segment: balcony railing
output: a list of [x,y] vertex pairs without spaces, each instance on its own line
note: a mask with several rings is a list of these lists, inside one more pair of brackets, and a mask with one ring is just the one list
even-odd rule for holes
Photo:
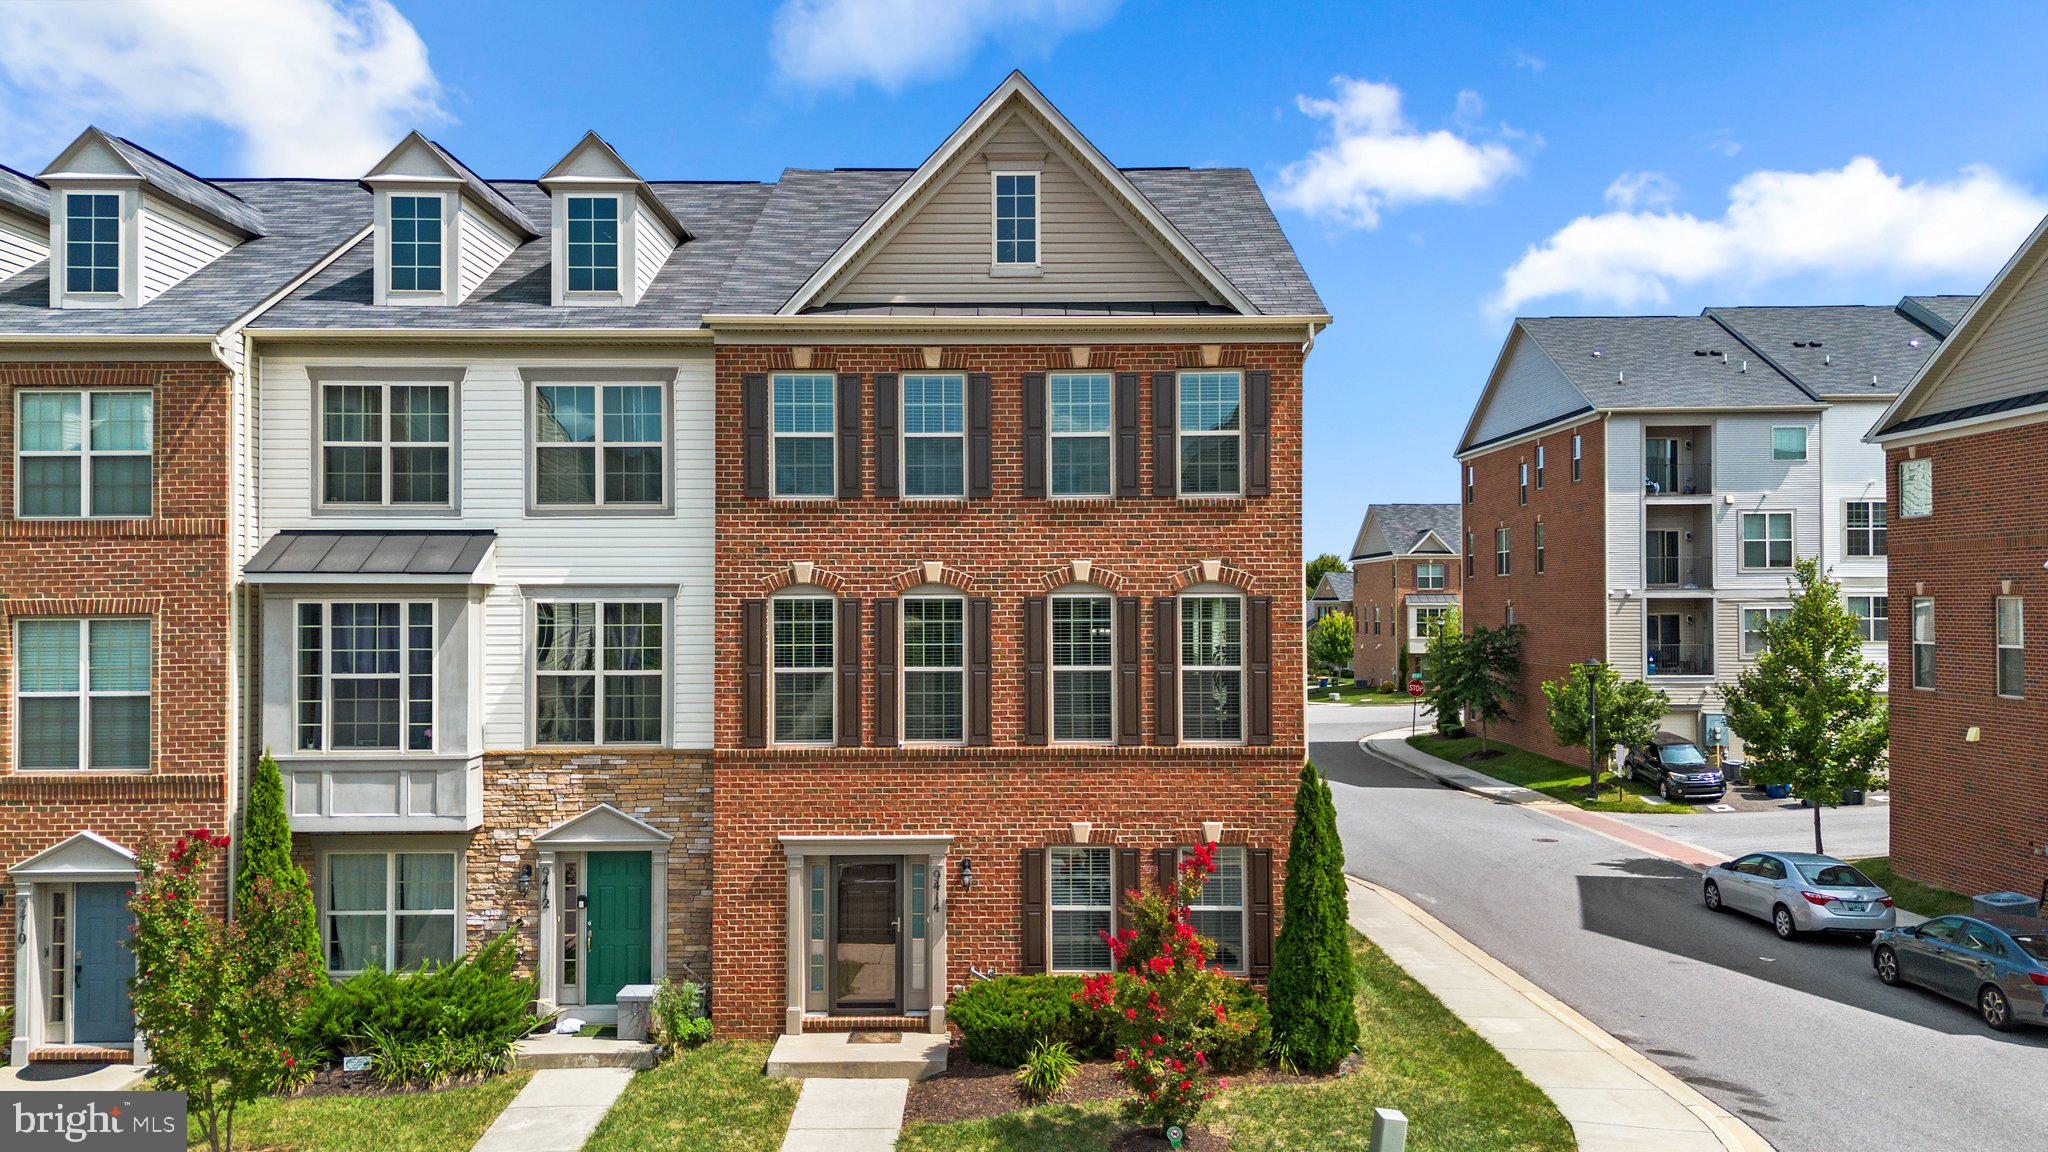
[[1646,651],[1646,674],[1651,677],[1666,676],[1710,676],[1714,671],[1712,645],[1686,644],[1651,644]]
[[1670,495],[1708,495],[1712,488],[1712,468],[1708,465],[1675,464],[1669,461],[1645,460],[1644,481],[1644,493],[1649,496]]
[[1650,555],[1645,559],[1645,586],[1652,588],[1706,589],[1713,586],[1713,564],[1710,557],[1683,556],[1677,557]]

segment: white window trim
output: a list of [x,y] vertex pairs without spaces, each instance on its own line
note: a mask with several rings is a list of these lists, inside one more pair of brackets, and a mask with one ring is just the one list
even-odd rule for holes
[[[1844,529],[1843,552],[1844,558],[1853,560],[1874,559],[1885,559],[1888,555],[1888,533],[1889,529],[1887,503],[1883,498],[1859,498],[1844,501],[1843,520]],[[1868,545],[1874,545],[1880,533],[1886,538],[1887,548],[1883,551],[1872,551],[1860,554],[1851,551],[1851,542],[1859,534],[1866,535]],[[1851,522],[1850,511],[1858,505],[1867,505],[1875,510],[1868,525],[1859,528]]]
[[1528,504],[1530,485],[1530,465],[1526,460],[1518,463],[1518,498],[1521,505]]
[[1545,573],[1546,564],[1545,531],[1543,522],[1539,519],[1535,522],[1533,531],[1534,573],[1540,575]]
[[[898,492],[901,499],[914,502],[928,501],[955,502],[967,499],[970,466],[967,427],[970,402],[968,380],[964,373],[935,371],[901,373],[897,387],[898,423],[902,444],[898,454]],[[961,428],[959,432],[909,432],[907,416],[910,403],[908,381],[913,378],[924,380],[959,380]],[[917,440],[939,441],[956,440],[960,446],[959,492],[911,494],[908,487],[910,443]],[[835,446],[835,481],[837,461]],[[837,416],[835,395],[835,422]]]
[[[1415,588],[1419,591],[1439,591],[1447,589],[1448,565],[1441,561],[1429,561],[1416,564]],[[1425,577],[1423,569],[1432,568],[1437,570],[1433,577]]]
[[[111,306],[128,303],[132,274],[138,272],[131,248],[131,238],[139,234],[139,197],[128,189],[116,186],[65,188],[53,214],[62,218],[56,225],[51,252],[53,286],[62,303],[72,306]],[[110,196],[115,200],[117,233],[115,274],[117,286],[113,291],[75,291],[69,288],[69,206],[73,197]]]
[[[832,373],[811,371],[770,373],[768,389],[768,476],[771,499],[783,500],[829,501],[838,499],[838,399],[836,378]],[[776,429],[775,390],[777,380],[796,377],[818,377],[830,380],[828,387],[832,408],[832,418],[825,432],[783,432]],[[833,482],[832,491],[821,493],[788,493],[778,490],[777,442],[784,440],[826,440],[831,458]],[[901,463],[899,459],[898,469],[900,486]],[[899,422],[901,409],[899,385]]]
[[[442,698],[440,646],[440,606],[433,598],[417,597],[334,596],[293,600],[291,606],[292,645],[292,714],[290,727],[294,756],[345,759],[430,758],[440,753],[443,734],[438,719]],[[337,604],[387,604],[396,604],[399,609],[399,669],[395,676],[399,683],[398,747],[392,748],[333,749],[332,745],[333,705],[333,672],[332,607]],[[407,670],[412,606],[425,603],[430,612],[431,659],[430,680],[436,716],[429,723],[429,748],[410,749],[411,673]],[[310,748],[299,747],[302,676],[298,666],[301,649],[299,613],[303,605],[320,605],[320,747]],[[346,674],[343,679],[386,679],[386,674]]]
[[[1239,591],[1199,586],[1179,594],[1176,598],[1177,649],[1176,700],[1176,716],[1182,744],[1193,746],[1239,747],[1246,745],[1248,737],[1247,678],[1244,662],[1248,621],[1248,601]],[[1235,674],[1238,685],[1238,712],[1236,717],[1239,735],[1232,739],[1195,739],[1187,736],[1185,706],[1186,688],[1191,673],[1197,672]],[[1186,620],[1192,601],[1207,599],[1231,600],[1236,602],[1239,634],[1239,655],[1237,664],[1199,664],[1189,661],[1186,646]]]
[[[378,514],[445,513],[459,508],[460,470],[457,448],[461,410],[460,372],[407,378],[405,373],[386,374],[371,378],[339,373],[311,372],[314,404],[311,419],[314,442],[312,505],[315,511],[346,514],[361,510]],[[448,439],[435,442],[403,441],[403,447],[445,448],[448,454],[448,500],[438,503],[413,502],[397,503],[392,502],[392,454],[390,390],[394,387],[442,387],[448,392]],[[382,467],[381,501],[331,501],[326,498],[325,478],[326,448],[331,446],[380,448]],[[380,392],[382,430],[378,441],[328,441],[325,436],[325,397],[330,387],[374,387]]]
[[[152,617],[113,613],[109,615],[16,616],[12,650],[17,672],[10,678],[13,692],[13,762],[15,774],[67,776],[81,772],[143,774],[153,770],[158,751],[154,686],[157,681],[157,637]],[[94,691],[90,686],[90,622],[98,620],[140,620],[149,628],[150,688],[144,691],[124,690]],[[149,733],[149,762],[138,768],[103,768],[92,765],[90,739],[92,698],[150,698]],[[71,691],[27,691],[20,686],[18,659],[21,652],[21,625],[30,622],[67,622],[74,625],[78,644],[78,687]],[[78,766],[74,768],[27,768],[22,766],[22,703],[23,699],[76,699],[78,703]]]
[[[455,302],[458,289],[454,282],[460,268],[456,260],[455,218],[459,213],[459,199],[449,193],[431,189],[393,189],[383,199],[378,242],[383,259],[378,274],[379,285],[386,302],[427,304]],[[397,198],[438,200],[440,207],[440,287],[433,289],[398,289],[392,283],[395,267],[392,257],[393,231],[391,224],[393,203]]]
[[[1935,685],[1932,681],[1935,669],[1930,666],[1930,682],[1923,685],[1918,681],[1919,651],[1923,646],[1929,650],[1930,656],[1938,658],[1938,646],[1936,637],[1935,600],[1929,597],[1915,597],[1911,602],[1909,621],[1909,683],[1914,690],[1925,691],[1935,691]],[[1920,608],[1926,606],[1926,634],[1923,640],[1920,627],[1921,617]]]
[[[157,515],[155,455],[157,409],[153,388],[18,388],[16,392],[14,518],[19,520],[56,521],[106,520],[115,521],[148,520]],[[97,515],[92,512],[93,457],[144,457],[150,459],[149,511],[139,515]],[[25,480],[21,461],[33,458],[77,458],[80,462],[80,512],[74,516],[27,515],[22,512]],[[91,405],[95,395],[142,395],[150,398],[150,448],[142,450],[98,450],[91,447],[92,419]],[[28,450],[21,448],[24,423],[22,406],[29,396],[75,395],[79,397],[81,447],[76,450]]]
[[[1047,497],[1057,500],[1098,500],[1115,497],[1116,492],[1116,438],[1117,430],[1115,377],[1113,373],[1083,372],[1053,372],[1046,375],[1046,406],[1045,417],[1046,439],[1045,480]],[[1104,431],[1079,433],[1055,431],[1053,380],[1064,377],[1100,378],[1109,381],[1109,419]],[[1055,490],[1054,445],[1060,441],[1093,440],[1102,440],[1107,448],[1108,467],[1105,487],[1100,492],[1064,493]]]
[[[1236,856],[1239,860],[1241,901],[1238,905],[1202,904],[1198,893],[1194,902],[1189,905],[1189,911],[1224,912],[1237,911],[1240,923],[1239,940],[1240,964],[1236,966],[1213,965],[1225,972],[1242,976],[1248,972],[1252,945],[1249,915],[1250,861],[1248,852],[1242,846],[1218,845],[1214,851],[1220,867],[1220,860],[1227,854]],[[1177,853],[1176,864],[1184,863],[1189,857],[1191,849],[1182,846]]]
[[[1427,637],[1438,622],[1452,610],[1447,606],[1430,606],[1418,605],[1409,607],[1409,619],[1408,638]],[[1430,619],[1425,624],[1425,615]]]
[[[897,655],[898,692],[897,697],[899,742],[908,747],[961,747],[967,744],[968,715],[970,710],[967,664],[973,640],[966,597],[950,587],[923,586],[904,593],[898,600]],[[914,668],[908,662],[908,628],[909,606],[912,601],[952,601],[959,604],[961,629],[960,665],[924,665]],[[938,675],[958,675],[960,686],[959,739],[914,739],[908,732],[909,687],[912,673]]]
[[[575,191],[562,193],[563,211],[561,250],[563,298],[583,302],[607,303],[623,301],[627,295],[626,283],[629,271],[625,262],[630,254],[627,239],[629,204],[625,196],[616,192]],[[617,234],[613,242],[613,270],[616,280],[616,288],[578,290],[570,287],[569,240],[569,208],[577,200],[609,200],[614,205]]]
[[1535,449],[1534,480],[1536,489],[1541,490],[1544,486],[1546,462],[1546,454],[1544,445],[1538,444]]
[[[839,677],[839,623],[837,598],[817,590],[808,589],[782,592],[770,598],[767,607],[767,630],[765,660],[768,674],[764,705],[767,744],[780,747],[829,747],[835,745],[838,729]],[[775,607],[777,603],[796,600],[813,600],[826,602],[830,613],[829,633],[832,647],[831,658],[822,669],[828,677],[831,714],[826,737],[818,740],[779,739],[776,735],[776,685],[780,673],[815,673],[821,671],[818,666],[778,667],[775,657]]]
[[[567,590],[530,598],[526,613],[527,722],[536,747],[555,748],[607,747],[612,748],[664,748],[669,745],[673,709],[671,679],[675,641],[672,600],[660,597],[582,594]],[[652,605],[661,613],[662,634],[659,702],[659,735],[654,741],[610,741],[605,738],[605,683],[610,677],[643,678],[648,672],[607,671],[603,666],[606,606],[627,604]],[[591,604],[596,605],[593,668],[582,671],[544,672],[538,668],[537,608],[541,605]],[[594,677],[592,741],[570,744],[543,742],[539,739],[538,686],[542,677],[563,678]]]
[[[1237,498],[1243,496],[1246,466],[1243,441],[1244,426],[1245,381],[1243,372],[1233,369],[1187,369],[1176,374],[1175,389],[1175,486],[1178,497],[1194,499]],[[1192,432],[1187,430],[1183,407],[1186,402],[1185,379],[1196,375],[1231,375],[1237,379],[1238,428],[1230,431]],[[1228,490],[1190,492],[1186,486],[1186,470],[1180,444],[1190,438],[1236,439],[1238,446],[1235,486]]]
[[[1048,631],[1047,642],[1047,739],[1050,744],[1066,746],[1106,746],[1115,744],[1119,733],[1117,651],[1117,619],[1116,598],[1106,590],[1092,587],[1079,587],[1055,592],[1049,597],[1046,615]],[[1057,736],[1059,711],[1059,674],[1064,671],[1106,673],[1109,678],[1109,735],[1102,739],[1063,739]],[[1104,665],[1058,663],[1057,628],[1057,608],[1060,603],[1079,600],[1102,601],[1108,605],[1108,618],[1110,626],[1109,659]]]
[[1512,573],[1510,528],[1502,526],[1495,529],[1496,576],[1508,576]]
[[[989,262],[991,275],[1041,275],[1044,266],[1043,189],[1044,184],[1042,170],[1035,168],[992,168],[989,183]],[[1000,179],[1006,176],[1029,176],[1032,180],[1034,210],[1031,218],[1034,226],[1033,251],[1035,258],[1031,261],[1001,261],[998,257],[998,223],[997,208]]]
[[1583,457],[1582,434],[1574,433],[1571,440],[1572,453],[1571,457],[1572,469],[1572,482],[1579,482],[1582,478],[1582,465]]
[[1761,640],[1760,632],[1758,645],[1752,650],[1749,640],[1751,632],[1747,625],[1749,613],[1762,611],[1766,623],[1788,618],[1792,610],[1790,603],[1746,603],[1739,606],[1737,611],[1738,643],[1742,660],[1755,660],[1768,648]]
[[[2022,597],[2002,595],[1994,598],[1993,638],[1994,642],[1994,692],[2000,699],[2025,699],[2024,601]],[[2003,662],[2006,651],[2018,651],[2021,655],[2020,682],[2017,691],[2008,692],[2003,682]],[[2019,632],[2012,643],[2006,643],[2000,632],[1999,610],[2008,602],[2014,606],[2015,625]]]
[[[446,909],[404,911],[405,916],[448,916],[452,921],[452,959],[464,956],[466,949],[466,933],[464,924],[466,873],[465,853],[449,847],[430,845],[375,848],[367,845],[323,851],[319,854],[319,927],[323,965],[329,960],[330,922],[336,916],[360,918],[380,917],[386,922],[385,954],[387,963],[395,962],[397,949],[397,876],[396,857],[402,855],[447,855],[453,857],[453,907]],[[379,912],[335,912],[332,907],[330,860],[337,856],[381,856],[385,858],[385,907]],[[329,976],[338,979],[359,974],[360,970],[329,969]]]
[[[1931,459],[1922,458],[1899,461],[1900,519],[1931,517],[1934,510],[1933,474],[1933,463]],[[1927,484],[1927,504],[1924,510],[1916,512],[1911,510],[1906,503],[1912,490],[1905,480],[1909,471],[1917,473],[1925,472]]]
[[[536,370],[525,373],[525,424],[526,514],[541,517],[605,515],[660,515],[673,511],[676,483],[675,391],[673,371],[637,372],[627,369],[590,372]],[[609,502],[604,497],[604,448],[609,447],[658,447],[661,451],[661,495],[653,502]],[[537,397],[541,387],[567,388],[586,387],[594,390],[593,439],[587,442],[542,442],[538,440]],[[604,429],[604,394],[607,387],[655,387],[661,396],[660,439],[653,441],[607,441]],[[593,503],[541,503],[539,499],[540,476],[539,453],[542,448],[590,450],[594,463]]]
[[[1811,459],[1811,429],[1809,425],[1797,424],[1793,425],[1772,425],[1770,432],[1771,463],[1790,463],[1805,462]],[[1795,457],[1780,457],[1777,448],[1777,436],[1780,431],[1798,431],[1801,436],[1800,454]]]
[[[1742,511],[1738,516],[1736,550],[1739,572],[1781,572],[1793,570],[1798,558],[1797,545],[1797,513],[1790,510],[1768,509]],[[1748,564],[1745,545],[1750,542],[1743,532],[1744,525],[1752,517],[1764,518],[1764,535],[1757,540],[1764,545],[1766,563],[1760,566]],[[1785,541],[1788,546],[1788,561],[1783,565],[1769,565],[1770,546],[1775,540],[1768,534],[1771,517],[1784,517],[1788,525],[1788,532]]]
[[[1860,600],[1866,602],[1866,614],[1858,618],[1864,644],[1887,644],[1889,632],[1888,607],[1889,595],[1885,592],[1846,592],[1844,596],[1845,607],[1852,602]],[[1883,638],[1874,638],[1872,634],[1879,623],[1885,624],[1887,635]],[[1876,602],[1880,600],[1886,601],[1886,611],[1881,613],[1876,610]]]
[[[1048,845],[1046,855],[1045,897],[1046,964],[1048,972],[1059,974],[1091,974],[1113,971],[1116,965],[1112,954],[1106,966],[1100,968],[1064,966],[1057,963],[1054,943],[1057,937],[1055,920],[1058,912],[1108,913],[1110,929],[1114,933],[1117,922],[1117,895],[1121,890],[1118,881],[1127,879],[1134,885],[1137,879],[1117,876],[1115,848],[1109,845],[1075,844]],[[1054,857],[1062,853],[1093,855],[1099,852],[1107,857],[1110,882],[1109,902],[1103,905],[1055,903],[1052,881]]]

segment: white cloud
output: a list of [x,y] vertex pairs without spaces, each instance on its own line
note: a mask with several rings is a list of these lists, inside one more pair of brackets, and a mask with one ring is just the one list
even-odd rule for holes
[[1726,158],[1732,158],[1742,151],[1743,144],[1734,137],[1733,129],[1721,128],[1696,135],[1695,139],[1700,141],[1704,149]]
[[1541,74],[1547,66],[1547,61],[1520,49],[1514,49],[1510,55],[1510,62],[1515,67],[1527,70],[1533,74]]
[[[1296,106],[1311,118],[1328,121],[1330,140],[1281,170],[1280,201],[1311,215],[1351,227],[1376,228],[1385,209],[1427,201],[1468,202],[1523,169],[1522,158],[1501,141],[1478,142],[1451,130],[1418,131],[1401,113],[1401,91],[1393,86],[1339,75],[1333,79],[1334,99],[1297,95]],[[1456,113],[1461,125],[1480,115],[1484,104],[1475,92],[1459,93]]]
[[771,53],[782,81],[805,89],[841,89],[867,82],[892,93],[918,81],[954,75],[988,42],[1005,42],[1017,51],[1043,51],[1063,35],[1100,26],[1112,16],[1121,0],[784,0],[771,21]]
[[34,155],[50,155],[91,120],[125,133],[154,125],[217,124],[239,137],[242,170],[269,175],[359,175],[416,124],[444,119],[440,89],[417,31],[385,0],[213,0],[205,4],[151,1],[114,7],[79,3],[0,3],[1,140],[12,150],[41,149]]
[[1623,174],[1610,183],[1604,194],[1606,201],[1615,208],[1624,211],[1661,207],[1675,199],[1678,189],[1676,183],[1662,173],[1650,171]]
[[1567,295],[1623,308],[1665,302],[1675,287],[1710,282],[1753,285],[1799,275],[1987,278],[2048,211],[2048,200],[1982,166],[1966,167],[1951,180],[1908,183],[1865,156],[1838,168],[1813,172],[1757,171],[1731,186],[1727,211],[1713,220],[1642,204],[1578,218],[1529,250],[1503,274],[1501,287],[1488,304],[1497,312],[1510,312],[1533,300]]

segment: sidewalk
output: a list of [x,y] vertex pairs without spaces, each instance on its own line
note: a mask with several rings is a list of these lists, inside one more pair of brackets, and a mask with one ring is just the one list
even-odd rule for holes
[[635,1074],[628,1068],[551,1068],[537,1071],[474,1146],[473,1152],[578,1152]]
[[890,1152],[895,1148],[902,1123],[909,1084],[907,1079],[849,1079],[813,1078],[804,1081],[780,1152]]
[[1581,1152],[1768,1152],[1771,1146],[1739,1119],[1496,960],[1398,894],[1350,876],[1350,921],[1553,1100],[1573,1129]]

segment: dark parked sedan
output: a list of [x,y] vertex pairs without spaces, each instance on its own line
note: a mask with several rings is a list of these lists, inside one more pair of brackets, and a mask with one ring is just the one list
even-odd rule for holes
[[2010,915],[1942,916],[1916,926],[1896,928],[1880,933],[1873,943],[1872,962],[1879,977],[1886,985],[1915,984],[1976,1007],[1987,1024],[2003,1032],[2022,1024],[2048,1025],[2048,920]]
[[1655,785],[1667,801],[1692,800],[1717,801],[1726,795],[1726,781],[1722,771],[1710,765],[1696,744],[1685,738],[1671,733],[1659,732],[1649,745],[1632,750],[1624,762],[1624,775],[1631,779]]

